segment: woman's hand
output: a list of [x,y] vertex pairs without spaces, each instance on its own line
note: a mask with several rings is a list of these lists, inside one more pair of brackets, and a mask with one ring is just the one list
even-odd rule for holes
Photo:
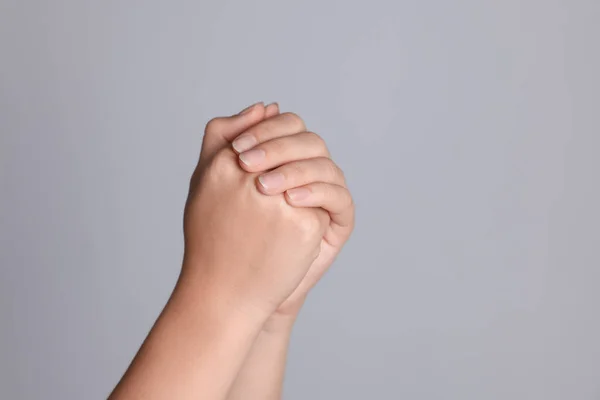
[[324,230],[319,244],[320,250],[297,289],[278,307],[274,316],[296,316],[308,292],[323,275],[332,263],[349,237],[354,227],[354,205],[342,171],[331,158],[324,140],[316,133],[308,131],[302,119],[294,113],[279,114],[276,104],[267,108],[264,120],[241,133],[232,143],[232,147],[238,154],[239,164],[254,181],[258,190],[268,198],[280,199],[283,194],[287,203],[296,209],[326,210],[330,218]]
[[[290,191],[284,196],[284,190],[274,191],[265,196],[257,190],[256,181],[259,174],[242,170],[229,143],[233,136],[242,130],[257,131],[251,126],[264,118],[266,110],[260,103],[238,115],[213,119],[207,125],[199,163],[191,179],[189,195],[184,216],[185,254],[182,279],[196,282],[199,290],[211,293],[216,301],[224,301],[246,312],[269,316],[305,281],[308,271],[312,283],[315,265],[319,269],[333,257],[345,231],[339,224],[350,224],[348,213],[337,214],[338,204],[331,204],[330,191],[342,191],[342,186],[332,186],[314,182],[302,187],[312,193],[303,199]],[[277,134],[286,133],[286,127],[297,130],[301,122],[297,117],[286,114],[258,125],[266,131],[271,125]],[[324,146],[314,146],[314,137],[309,134],[288,136],[292,141],[295,137],[304,145],[284,141],[283,148],[289,153],[281,153],[290,159],[290,145],[303,149],[301,156],[308,151],[324,152]],[[255,165],[257,169],[275,165],[285,159],[275,157],[267,142],[256,147],[255,151],[267,151],[268,158]],[[305,168],[307,176],[294,175],[289,178],[303,184],[324,160],[318,160],[313,164],[298,164],[297,168]],[[320,206],[330,207],[328,215]],[[330,224],[329,214],[334,216],[335,221]],[[339,176],[330,177],[340,184]]]

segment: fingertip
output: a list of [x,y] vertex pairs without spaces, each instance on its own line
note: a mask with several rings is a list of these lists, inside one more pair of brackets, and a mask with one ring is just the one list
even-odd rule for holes
[[237,156],[239,166],[244,170],[247,172],[251,172],[248,169],[248,165],[245,163],[241,157],[240,158],[238,153],[238,158]]
[[239,119],[240,123],[244,125],[246,129],[261,121],[265,118],[266,109],[263,102],[259,102],[254,105],[243,114],[239,114]]
[[247,134],[242,134],[236,138],[232,142],[232,147],[237,154],[240,154],[245,151],[252,149],[257,144],[257,140],[251,133],[245,133]]
[[272,102],[274,103],[269,104],[266,106],[265,107],[265,118],[269,118],[279,114],[279,106],[277,102]]
[[261,191],[265,194],[269,195],[273,195],[280,194],[284,192],[286,188],[286,180],[285,176],[281,173],[277,171],[272,171],[270,172],[262,173],[257,179],[261,187]]
[[289,189],[285,192],[286,197],[291,204],[296,204],[298,205],[306,203],[309,198],[311,194],[311,190],[306,187],[299,187],[295,188]]
[[[286,199],[287,204],[293,207],[303,207],[306,205],[301,204],[301,202],[294,200],[291,195],[290,197],[289,190],[287,190],[283,193],[284,197],[285,201]],[[289,189],[292,190],[294,189]]]
[[245,153],[241,153],[240,155],[239,153],[237,158],[240,166],[243,170],[247,172],[252,173],[256,172],[253,167],[251,163],[245,157]]
[[262,175],[256,178],[256,184],[257,190],[261,193],[265,195],[270,195],[270,194],[265,185],[262,178]]
[[239,113],[230,117],[223,118],[223,122],[227,122],[219,130],[221,137],[225,139],[226,141],[231,143],[234,139],[247,129],[264,119],[265,108],[263,102],[258,102]]
[[241,111],[237,114],[238,116],[247,115],[253,113],[254,111],[262,106],[263,109],[264,107],[264,103],[263,101],[259,101],[249,106]]
[[283,194],[285,199],[288,204],[293,206],[293,203],[288,193],[288,190],[286,190]]
[[264,150],[260,148],[254,148],[247,151],[245,151],[239,154],[238,157],[240,161],[244,163],[247,170],[251,171],[255,171],[259,170],[264,163],[266,158],[266,154]]

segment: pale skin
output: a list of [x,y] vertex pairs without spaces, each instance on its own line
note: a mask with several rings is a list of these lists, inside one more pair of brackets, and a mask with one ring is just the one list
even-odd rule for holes
[[207,124],[198,165],[191,178],[189,195],[184,214],[185,253],[180,277],[167,304],[126,372],[108,399],[259,399],[263,400],[280,399],[289,339],[294,323],[308,293],[330,266],[347,240],[354,226],[354,205],[341,170],[332,160],[324,141],[315,133],[308,131],[303,120],[294,113],[280,113],[277,104],[258,103],[233,116],[214,118]]

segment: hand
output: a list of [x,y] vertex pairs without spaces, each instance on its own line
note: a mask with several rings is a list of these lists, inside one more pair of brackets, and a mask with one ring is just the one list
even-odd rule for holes
[[[337,229],[330,225],[329,214],[320,208],[301,208],[290,205],[282,193],[266,196],[258,192],[255,183],[258,174],[244,172],[236,163],[237,156],[229,144],[234,135],[249,128],[264,118],[266,109],[260,103],[235,116],[215,118],[207,124],[199,163],[191,179],[188,200],[186,204],[184,218],[185,252],[182,278],[198,281],[201,289],[214,294],[215,301],[226,301],[247,312],[256,312],[267,317],[277,309],[285,299],[289,298],[306,276],[309,269],[324,248],[327,260],[331,257],[330,245],[323,247],[322,240],[324,236],[337,240]],[[319,185],[312,187],[316,191]]]
[[298,209],[310,208],[326,210],[331,217],[321,239],[319,254],[296,290],[278,307],[274,316],[295,316],[301,307],[308,292],[323,275],[332,263],[349,237],[354,227],[354,205],[342,171],[331,159],[326,145],[322,138],[316,134],[308,131],[302,119],[293,113],[280,114],[277,105],[267,107],[264,120],[246,130],[233,141],[232,146],[239,155],[239,165],[252,176],[259,174],[256,184],[259,191],[267,196],[278,198],[284,193],[287,204]]

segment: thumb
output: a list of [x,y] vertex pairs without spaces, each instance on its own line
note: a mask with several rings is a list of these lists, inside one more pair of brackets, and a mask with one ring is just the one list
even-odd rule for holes
[[263,101],[252,105],[243,110],[239,113],[231,116],[214,118],[209,121],[206,126],[202,146],[201,157],[204,156],[210,157],[220,149],[226,146],[236,137],[244,131],[262,120],[265,115],[265,109]]

